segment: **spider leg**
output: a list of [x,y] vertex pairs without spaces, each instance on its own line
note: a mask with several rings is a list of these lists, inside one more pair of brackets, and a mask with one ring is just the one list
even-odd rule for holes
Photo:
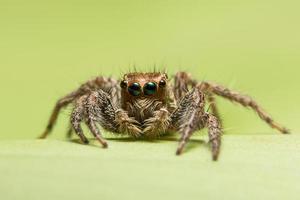
[[209,113],[205,112],[204,108],[205,104],[205,98],[204,93],[197,88],[195,88],[186,94],[181,100],[177,109],[171,116],[171,121],[179,131],[181,133],[181,137],[179,143],[176,153],[179,156],[183,151],[185,146],[190,138],[194,132],[208,126],[208,131],[209,141],[211,145],[212,155],[212,160],[217,160],[219,154],[221,142],[221,133],[222,133],[219,121],[215,116]]
[[[83,95],[91,93],[91,91],[99,89],[102,89],[110,93],[112,97],[113,102],[118,102],[118,101],[120,97],[119,91],[116,80],[109,78],[105,78],[100,76],[88,81],[80,86],[77,90],[74,91],[62,98],[58,100],[53,110],[49,120],[46,128],[42,135],[38,137],[41,138],[46,138],[51,131],[57,119],[61,109],[65,107],[74,102]],[[71,130],[69,130],[67,134],[68,138],[71,134]]]
[[205,126],[205,122],[206,120],[202,117],[206,115],[205,114],[204,108],[205,104],[205,99],[204,95],[201,91],[196,88],[193,89],[193,90],[189,92],[184,96],[183,97],[179,103],[178,108],[172,113],[171,118],[171,124],[173,129],[177,129],[181,133],[181,137],[179,143],[176,153],[177,155],[181,154],[186,144],[193,133],[198,130],[204,127]]
[[119,133],[123,133],[128,134],[134,137],[140,137],[141,131],[138,127],[139,123],[134,119],[128,116],[127,112],[121,109],[115,107],[115,106],[112,102],[111,97],[112,96],[100,89],[91,93],[87,100],[87,105],[86,103],[88,125],[90,129],[99,141],[99,133],[98,129],[95,125],[95,122],[97,122],[104,128],[112,132]]
[[[194,80],[193,80],[191,75],[185,72],[177,72],[174,78],[175,81],[173,89],[176,99],[178,102],[189,90],[189,88],[191,88],[195,87],[198,83],[198,81]],[[219,119],[221,125],[221,122],[219,112],[217,107],[215,97],[214,98],[213,94],[208,94],[206,97],[206,98],[209,104],[210,102],[210,109],[211,113]]]
[[108,146],[107,142],[105,140],[102,136],[99,129],[98,129],[94,120],[90,118],[88,118],[86,122],[86,123],[88,127],[91,131],[95,138],[101,143],[104,148],[107,148]]
[[92,133],[95,138],[101,143],[104,148],[108,147],[107,143],[103,137],[102,137],[101,133],[96,124],[98,122],[105,128],[114,132],[116,132],[115,114],[115,110],[114,107],[111,102],[108,94],[102,90],[97,90],[99,91],[92,92],[87,99],[86,102],[85,109],[86,107],[86,124]]
[[189,90],[189,86],[193,87],[194,86],[195,86],[197,82],[194,80],[192,80],[191,75],[185,72],[177,72],[174,78],[174,85],[173,89],[175,97],[175,98],[177,101],[181,99]]
[[75,131],[75,132],[80,138],[83,143],[88,144],[89,142],[87,138],[85,136],[81,127],[81,123],[84,118],[85,106],[85,100],[87,96],[82,96],[76,103],[75,107],[71,115],[71,122],[72,126]]
[[104,148],[108,146],[106,141],[102,136],[96,124],[98,121],[103,127],[115,132],[116,132],[115,114],[114,108],[109,98],[109,94],[100,89],[100,90],[91,93],[91,94],[80,97],[77,101],[73,112],[71,116],[71,123],[76,133],[81,139],[85,143],[87,143],[87,140],[84,135],[82,129],[80,125],[83,120],[84,120],[89,129],[92,133],[95,138],[99,141]]
[[[108,146],[106,141],[102,136],[100,131],[95,123],[99,123],[103,128],[112,132],[119,133],[127,133],[135,137],[139,136],[141,131],[136,125],[138,122],[128,116],[126,112],[120,109],[116,109],[111,101],[110,95],[102,90],[101,89],[91,93],[85,100],[85,117],[86,123],[88,127],[94,136],[102,145],[105,149]],[[76,130],[74,126],[75,132]]]
[[207,114],[207,123],[208,131],[209,141],[211,145],[212,155],[213,160],[217,160],[220,151],[221,141],[221,133],[222,135],[221,127],[220,123],[217,117],[211,114]]
[[214,96],[212,95],[214,94],[208,94],[207,97],[208,95],[207,99],[209,104],[209,108],[210,108],[212,114],[216,117],[217,117],[218,120],[221,127],[222,127],[222,122],[219,112],[218,108],[216,104],[216,100]]
[[48,123],[48,124],[45,130],[41,136],[38,137],[41,138],[46,138],[51,131],[57,119],[59,113],[61,109],[65,107],[69,104],[73,102],[81,93],[79,91],[75,91],[58,100],[53,110],[49,120]]
[[245,107],[249,107],[253,109],[259,116],[259,117],[272,127],[278,130],[282,133],[289,133],[289,130],[273,120],[269,114],[265,112],[261,106],[260,106],[250,97],[228,89],[228,88],[212,83],[206,82],[202,82],[196,87],[198,88],[202,91],[208,93],[212,93],[225,98],[231,101],[237,102],[244,106]]

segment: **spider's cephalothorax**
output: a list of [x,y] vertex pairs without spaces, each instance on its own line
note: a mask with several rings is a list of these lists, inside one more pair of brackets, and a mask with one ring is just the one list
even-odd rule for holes
[[167,85],[167,77],[165,74],[157,73],[132,73],[130,74],[126,74],[120,84],[121,88],[121,108],[127,112],[129,116],[134,118],[136,120],[141,124],[144,124],[144,121],[154,116],[154,112],[163,108],[167,108],[168,104],[168,93],[169,89]]
[[[40,138],[44,138],[50,133],[59,113],[60,109],[72,103],[75,104],[71,116],[71,127],[68,132],[69,137],[73,129],[84,143],[89,143],[81,128],[81,123],[84,122],[98,141],[105,147],[107,147],[107,143],[101,134],[97,126],[98,123],[105,129],[118,134],[126,134],[136,138],[142,137],[153,138],[160,136],[167,132],[172,132],[176,131],[180,133],[181,137],[176,154],[181,154],[185,145],[194,132],[206,127],[208,128],[209,141],[211,145],[213,159],[216,160],[219,153],[221,142],[221,123],[215,101],[215,95],[220,96],[229,100],[239,103],[244,106],[252,108],[258,115],[258,116],[272,127],[283,133],[288,133],[288,130],[277,123],[253,100],[248,96],[232,91],[220,85],[208,82],[201,82],[191,79],[190,75],[184,72],[178,72],[174,78],[174,83],[169,82],[167,74],[158,72],[150,73],[140,73],[136,72],[126,74],[118,81],[111,78],[98,77],[87,82],[77,89],[59,100],[56,105],[50,118],[47,128]],[[204,110],[206,102],[210,105],[210,113]]]

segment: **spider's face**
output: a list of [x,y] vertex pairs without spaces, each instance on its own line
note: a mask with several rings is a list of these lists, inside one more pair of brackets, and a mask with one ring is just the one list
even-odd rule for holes
[[120,83],[120,85],[122,89],[122,95],[125,99],[129,100],[130,99],[151,98],[160,99],[164,98],[166,94],[167,84],[167,75],[164,73],[130,73],[124,75],[123,79]]

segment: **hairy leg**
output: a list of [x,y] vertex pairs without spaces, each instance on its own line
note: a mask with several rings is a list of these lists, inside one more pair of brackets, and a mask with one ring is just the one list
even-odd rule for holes
[[191,87],[195,86],[197,82],[196,81],[191,79],[191,75],[185,72],[177,72],[174,78],[174,85],[173,90],[176,100],[178,101],[189,91],[189,87]]
[[178,107],[171,116],[171,125],[180,132],[181,136],[178,147],[176,153],[177,155],[181,154],[186,144],[193,133],[198,130],[204,127],[206,123],[205,124],[206,120],[205,118],[206,114],[204,110],[205,103],[205,99],[204,95],[201,91],[196,88],[193,89],[193,90],[189,92],[183,97],[179,103]]
[[87,112],[86,120],[88,126],[91,131],[96,138],[104,147],[108,145],[106,143],[101,135],[99,130],[96,125],[97,122],[104,128],[112,132],[119,133],[125,133],[130,135],[134,137],[138,137],[142,131],[137,127],[138,122],[128,116],[126,112],[120,109],[116,109],[114,105],[111,101],[110,95],[102,90],[98,90],[91,93],[87,99],[86,108],[86,114]]
[[46,138],[51,131],[57,119],[59,113],[62,108],[67,106],[69,104],[73,102],[81,93],[78,91],[76,91],[69,94],[57,101],[57,102],[53,110],[49,120],[48,123],[48,124],[45,130],[41,136],[38,138]]
[[83,96],[77,101],[75,106],[71,115],[71,123],[73,128],[75,132],[80,138],[83,143],[88,144],[89,142],[87,138],[85,136],[81,127],[81,123],[83,119],[84,121],[85,109],[85,101],[87,97],[87,95]]
[[270,115],[265,112],[251,97],[244,95],[241,94],[237,92],[229,90],[228,88],[212,83],[206,82],[202,82],[196,87],[198,88],[202,91],[208,93],[212,93],[218,95],[227,99],[231,101],[237,102],[246,107],[249,107],[253,109],[259,116],[259,117],[272,127],[278,130],[282,133],[289,133],[289,130],[273,120]]
[[71,122],[72,126],[76,133],[81,139],[84,143],[88,143],[88,141],[84,135],[81,126],[81,122],[84,120],[89,129],[97,140],[101,143],[104,148],[108,146],[106,141],[102,136],[100,131],[95,123],[99,123],[102,127],[110,131],[118,133],[122,133],[124,132],[136,137],[140,134],[140,131],[134,123],[136,123],[136,121],[128,117],[126,113],[122,110],[116,110],[110,99],[110,95],[102,90],[97,90],[88,95],[85,95],[79,98],[76,103],[73,113],[72,111]]
[[167,109],[163,108],[159,109],[161,110],[154,111],[154,116],[151,118],[147,119],[143,125],[144,129],[143,131],[143,135],[147,137],[154,138],[160,135],[161,134],[165,133],[169,126],[169,113]]
[[104,148],[107,148],[108,146],[107,142],[105,140],[102,136],[99,129],[98,128],[95,122],[92,118],[88,117],[87,121],[86,119],[86,124],[94,136],[100,143]]
[[[104,148],[108,147],[107,143],[103,137],[102,137],[101,133],[96,124],[97,122],[97,116],[101,115],[100,116],[100,120],[102,118],[108,117],[110,119],[114,118],[114,110],[113,106],[109,100],[108,94],[100,90],[92,93],[91,93],[87,99],[85,108],[86,110],[86,124],[92,133],[95,138],[100,142]],[[103,108],[104,109],[107,108],[106,112],[103,112]]]
[[208,127],[208,131],[209,141],[211,145],[212,155],[212,160],[217,160],[219,154],[221,142],[221,133],[222,133],[219,121],[215,116],[209,113],[205,112],[204,108],[205,104],[205,97],[203,93],[199,89],[195,88],[185,95],[180,102],[178,108],[171,116],[171,121],[177,128],[181,134],[181,136],[177,150],[175,154],[180,155],[183,151],[185,146],[189,139],[195,131],[199,130],[205,127]]
[[217,160],[220,151],[221,141],[221,135],[222,133],[220,124],[218,118],[210,114],[208,114],[207,119],[207,125],[208,129],[209,141],[211,145],[212,155],[213,160]]
[[[61,109],[72,103],[77,99],[83,95],[87,94],[94,90],[101,89],[107,91],[111,94],[113,102],[118,102],[118,101],[120,97],[118,86],[118,82],[114,79],[101,77],[97,77],[97,78],[90,80],[83,84],[76,90],[72,92],[64,97],[58,100],[53,110],[49,120],[46,128],[42,135],[38,138],[46,138],[51,131],[57,119],[59,113]],[[69,130],[68,133],[72,133]],[[67,134],[70,135],[72,134]]]
[[212,95],[214,94],[208,94],[207,100],[209,104],[209,109],[214,116],[217,117],[218,120],[221,127],[222,127],[222,121],[220,116],[219,111],[216,104],[216,100],[214,96]]
[[[197,81],[192,79],[191,75],[185,72],[178,72],[175,76],[175,81],[173,90],[177,101],[179,101],[189,90],[189,88],[191,88],[195,87],[198,83]],[[210,107],[211,113],[217,117],[220,121],[220,117],[218,109],[216,103],[215,97],[211,94],[210,94],[206,96],[208,103],[210,103]]]

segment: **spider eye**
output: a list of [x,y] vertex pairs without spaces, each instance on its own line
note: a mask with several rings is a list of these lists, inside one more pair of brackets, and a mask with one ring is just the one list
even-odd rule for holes
[[157,89],[156,83],[152,82],[149,82],[145,84],[143,90],[144,90],[144,94],[147,95],[151,95],[155,94],[155,93]]
[[124,89],[125,88],[127,87],[127,81],[123,80],[120,82],[120,87]]
[[162,79],[161,81],[160,79],[159,86],[160,87],[165,87],[166,85],[166,81]]
[[141,93],[141,87],[139,83],[133,83],[128,87],[128,91],[131,95],[135,96],[139,96]]

